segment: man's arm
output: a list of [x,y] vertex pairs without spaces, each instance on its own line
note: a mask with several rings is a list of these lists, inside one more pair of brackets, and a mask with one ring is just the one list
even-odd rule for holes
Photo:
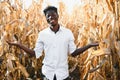
[[7,41],[7,42],[9,45],[13,45],[18,47],[23,50],[31,56],[35,56],[35,51],[24,46],[24,45],[17,43]]
[[86,46],[76,49],[71,55],[74,57],[82,53],[88,49],[92,47],[99,46],[99,44],[97,43],[91,43],[93,44],[89,44]]

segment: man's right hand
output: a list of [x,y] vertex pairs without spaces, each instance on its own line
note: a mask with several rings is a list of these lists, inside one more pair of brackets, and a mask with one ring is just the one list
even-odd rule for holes
[[35,56],[35,51],[31,49],[30,49],[23,45],[17,42],[14,42],[6,41],[9,45],[13,45],[18,47],[23,50],[27,53],[31,55],[31,56]]

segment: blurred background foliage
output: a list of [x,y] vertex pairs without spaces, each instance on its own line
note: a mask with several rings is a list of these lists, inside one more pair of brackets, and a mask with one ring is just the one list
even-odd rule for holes
[[[42,12],[43,8],[48,5],[54,5],[58,7],[60,17],[59,19],[59,23],[70,29],[73,33],[75,38],[75,42],[77,46],[77,47],[81,47],[90,43],[95,42],[99,42],[99,47],[92,48],[88,50],[82,54],[74,58],[70,56],[69,57],[69,67],[70,75],[72,78],[72,80],[119,80],[120,78],[120,0],[78,0],[74,1],[70,0],[58,0],[55,2],[44,0],[29,0],[29,2],[26,1],[28,0],[0,0],[0,76],[0,80],[27,80],[25,79],[32,80],[40,80],[42,61],[44,55],[38,59],[34,58],[35,57],[32,58],[23,51],[18,48],[14,46],[9,46],[6,42],[7,40],[21,43],[28,47],[32,49],[35,47],[35,43],[39,32],[48,26],[43,13]],[[52,3],[57,3],[55,4]]]

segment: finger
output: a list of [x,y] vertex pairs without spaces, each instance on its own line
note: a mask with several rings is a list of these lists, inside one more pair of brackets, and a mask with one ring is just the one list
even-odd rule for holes
[[8,43],[9,45],[9,41],[5,41]]
[[10,45],[12,45],[12,43],[8,41],[5,41]]

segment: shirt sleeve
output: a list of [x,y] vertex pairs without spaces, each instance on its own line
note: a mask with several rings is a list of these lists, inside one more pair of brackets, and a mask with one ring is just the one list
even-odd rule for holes
[[44,47],[42,39],[41,33],[39,33],[38,38],[36,42],[36,44],[34,49],[36,57],[37,58],[38,58],[42,55],[43,47]]
[[70,31],[69,41],[68,46],[70,55],[71,54],[76,50],[76,46],[74,42],[74,37],[72,32]]

